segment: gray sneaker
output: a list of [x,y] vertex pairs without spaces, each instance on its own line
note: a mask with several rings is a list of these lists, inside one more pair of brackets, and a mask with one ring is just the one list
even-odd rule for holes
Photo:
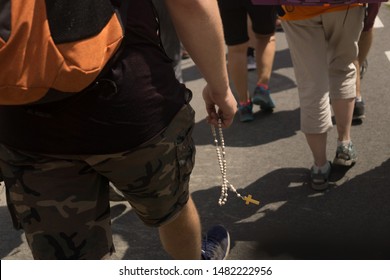
[[357,159],[357,157],[352,141],[350,143],[346,145],[342,145],[338,146],[336,151],[336,155],[333,161],[333,164],[337,165],[346,166],[351,166],[356,163]]
[[248,71],[251,71],[256,70],[257,66],[256,64],[256,60],[254,56],[250,55],[248,55],[247,58],[247,67]]
[[313,166],[310,171],[311,178],[311,188],[317,191],[322,191],[326,190],[329,186],[329,179],[331,171],[331,165],[329,161],[329,167],[326,172],[322,173],[320,169],[316,173]]
[[216,225],[209,230],[205,236],[202,241],[202,259],[207,260],[222,260],[226,259],[230,249],[230,237],[228,232],[224,226],[220,225]]
[[359,101],[355,100],[355,103],[353,113],[353,120],[361,120],[365,118],[365,104],[363,100]]

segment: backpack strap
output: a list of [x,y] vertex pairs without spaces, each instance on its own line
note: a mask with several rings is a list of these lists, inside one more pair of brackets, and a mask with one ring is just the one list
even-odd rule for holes
[[107,24],[111,18],[113,13],[113,7],[109,1],[105,0],[73,1],[65,0],[45,0],[47,12],[47,17],[52,37],[55,43],[58,44],[74,42],[97,35]]
[[[106,64],[94,81],[86,88],[82,92],[76,93],[80,95],[94,89],[102,84],[101,81],[104,80],[106,84],[108,82],[114,86],[110,87],[116,92],[116,87],[115,82],[104,79],[104,78],[110,71],[112,67],[122,54],[125,45],[126,35],[121,44],[118,48],[116,52]],[[125,34],[125,30],[129,5],[129,0],[111,0],[112,5],[106,6],[101,7],[107,10],[108,9],[114,9],[117,14],[120,21]],[[51,88],[44,97],[36,102],[30,104],[33,105],[37,105],[59,101],[68,98],[72,96],[65,92],[59,91],[55,89]],[[103,16],[102,18],[95,27],[97,30],[106,24]],[[68,37],[61,36],[61,34],[58,34],[58,40],[75,40],[75,38],[70,38],[70,34]],[[76,30],[74,36],[86,35],[83,30]],[[88,28],[88,32],[92,33]],[[47,0],[48,3],[52,0]],[[81,16],[84,13],[80,12]]]
[[6,42],[9,38],[11,33],[11,5],[10,0],[7,1],[5,0],[1,1],[0,2],[0,39],[2,39]]

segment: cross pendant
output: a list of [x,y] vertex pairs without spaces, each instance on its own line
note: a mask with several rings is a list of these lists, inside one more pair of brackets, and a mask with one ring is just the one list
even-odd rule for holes
[[248,196],[243,197],[243,200],[245,200],[245,204],[248,205],[251,203],[258,205],[260,204],[260,202],[254,199],[252,199],[252,195],[248,195]]

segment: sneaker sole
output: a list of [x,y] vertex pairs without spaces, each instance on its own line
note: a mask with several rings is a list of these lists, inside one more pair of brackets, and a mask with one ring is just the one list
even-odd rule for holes
[[322,184],[318,184],[311,182],[311,188],[317,191],[323,191],[329,188],[329,182],[326,182]]
[[225,260],[229,254],[230,252],[230,243],[231,243],[230,239],[230,235],[228,231],[226,229],[227,233],[227,240],[228,240],[227,244],[228,242],[227,246],[226,253],[222,260]]
[[[217,260],[225,260],[229,254],[230,252],[231,240],[229,232],[224,226],[220,225],[217,225],[215,226],[221,228],[218,230],[221,230],[225,232],[226,234],[226,239],[227,241],[225,253],[223,256],[219,256],[222,258]],[[203,246],[202,244],[202,258],[203,256]]]
[[336,158],[333,160],[333,164],[336,165],[345,166],[349,167],[355,164],[357,160],[357,158],[355,159],[347,160]]
[[365,115],[361,115],[359,116],[353,116],[353,119],[351,120],[360,120],[365,119]]
[[259,98],[254,97],[252,100],[252,103],[258,105],[259,105],[262,110],[271,111],[276,107],[274,105],[270,105],[266,102]]
[[240,116],[240,122],[250,122],[254,120],[254,118],[252,117],[245,117],[241,118]]

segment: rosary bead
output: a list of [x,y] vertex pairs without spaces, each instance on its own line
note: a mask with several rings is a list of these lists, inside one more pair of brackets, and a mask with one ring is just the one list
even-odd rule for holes
[[218,118],[218,129],[219,137],[220,139],[218,141],[216,129],[213,125],[211,128],[212,134],[214,138],[214,143],[216,147],[216,151],[219,165],[222,177],[221,192],[220,199],[219,197],[218,203],[221,207],[223,205],[227,202],[228,192],[229,187],[237,196],[238,197],[242,198],[242,197],[237,191],[232,184],[229,183],[227,179],[227,174],[226,170],[227,162],[225,158],[226,155],[225,150],[225,143],[223,135],[222,126],[222,120]]

